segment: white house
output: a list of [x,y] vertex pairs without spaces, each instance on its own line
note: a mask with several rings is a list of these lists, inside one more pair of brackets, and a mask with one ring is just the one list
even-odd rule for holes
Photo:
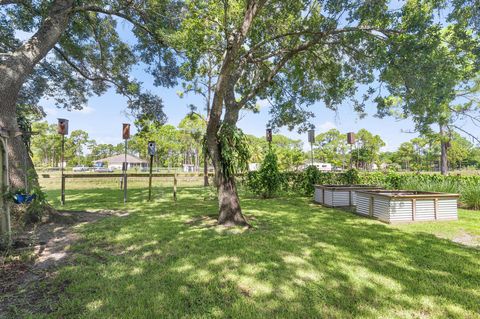
[[[93,162],[95,166],[99,166],[106,167],[114,169],[122,169],[123,162],[125,161],[125,155],[124,154],[120,155],[117,155],[94,161]],[[136,168],[141,168],[148,167],[148,162],[133,155],[127,154],[127,169]]]

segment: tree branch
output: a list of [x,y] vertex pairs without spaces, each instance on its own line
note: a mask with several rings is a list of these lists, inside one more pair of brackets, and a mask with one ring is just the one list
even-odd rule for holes
[[325,37],[328,35],[334,35],[352,32],[365,32],[371,35],[376,36],[371,32],[377,32],[384,35],[393,34],[402,34],[403,32],[399,30],[391,29],[383,29],[367,27],[346,27],[348,28],[336,29],[338,30],[324,31],[307,30],[288,32],[276,35],[258,43],[250,48],[250,50],[244,56],[252,55],[252,53],[259,48],[264,47],[267,43],[287,37],[294,36],[302,36],[307,35]]
[[269,84],[277,74],[285,65],[288,61],[296,55],[320,43],[320,37],[318,39],[306,42],[290,50],[277,62],[275,66],[270,72],[265,79],[256,85],[253,90],[250,91],[250,93],[243,97],[238,104],[241,108],[252,99],[257,96],[259,92]]
[[476,141],[480,144],[480,138],[477,137],[467,131],[462,128],[455,125],[452,125],[452,127],[466,134]]
[[[87,5],[83,6],[75,7],[73,11],[84,11],[102,13],[107,15],[116,16],[121,18],[129,22],[138,28],[142,30],[153,37],[161,43],[164,44],[164,39],[159,38],[157,33],[153,32],[140,22],[133,19],[128,15],[119,11],[115,10],[108,9],[101,7],[93,5]],[[142,16],[144,15],[140,13]]]
[[24,1],[12,0],[0,0],[0,6],[4,5],[15,4],[23,4],[22,2]]
[[67,54],[64,52],[59,48],[55,46],[54,49],[67,64],[71,67],[81,76],[87,80],[94,82],[103,81],[103,82],[107,82],[115,86],[121,93],[123,95],[128,98],[131,102],[132,100],[131,95],[127,93],[122,86],[113,80],[107,77],[96,75],[92,75],[78,66],[72,61],[68,58]]

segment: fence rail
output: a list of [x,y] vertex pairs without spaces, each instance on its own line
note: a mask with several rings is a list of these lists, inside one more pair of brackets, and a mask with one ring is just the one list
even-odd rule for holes
[[[97,178],[112,179],[118,178],[120,181],[120,189],[124,189],[126,193],[127,184],[127,180],[130,178],[138,179],[139,178],[150,178],[150,176],[153,178],[171,178],[173,185],[173,198],[176,202],[177,198],[177,185],[179,179],[190,178],[203,178],[205,174],[201,173],[152,173],[151,175],[148,173],[127,173],[126,176],[122,173],[65,173],[61,178],[61,202],[63,206],[65,202],[66,179],[93,179]],[[215,175],[212,173],[208,173],[207,176],[212,177]],[[149,192],[151,192],[151,183],[149,183]],[[126,202],[126,196],[124,200]]]
[[[121,173],[93,173],[95,174],[87,173],[76,173],[78,174],[72,173],[64,174],[64,178],[121,178],[125,175]],[[202,177],[205,175],[202,173],[152,173],[152,177],[175,177],[179,178],[184,177]],[[127,177],[146,177],[144,178],[151,176],[147,173],[127,173]],[[215,175],[212,173],[208,173],[209,178]]]

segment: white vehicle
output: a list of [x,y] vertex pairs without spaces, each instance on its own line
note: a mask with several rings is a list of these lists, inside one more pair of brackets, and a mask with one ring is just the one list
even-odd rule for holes
[[328,163],[314,163],[315,166],[321,171],[332,171],[332,164]]
[[85,166],[76,166],[74,167],[73,168],[73,172],[85,172],[89,170],[89,168]]
[[[331,163],[322,163],[314,162],[313,165],[320,171],[324,172],[328,172],[333,170],[332,165]],[[306,164],[304,167],[305,170],[307,167],[312,165],[313,164]]]

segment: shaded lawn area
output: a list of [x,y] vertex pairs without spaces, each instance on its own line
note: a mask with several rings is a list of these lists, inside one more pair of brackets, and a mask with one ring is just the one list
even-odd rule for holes
[[[334,209],[323,208],[310,202],[308,198],[285,198],[266,200],[242,198],[243,210],[254,226],[254,230],[226,229],[213,225],[218,203],[212,199],[204,201],[206,190],[199,188],[180,188],[177,203],[172,202],[170,189],[156,190],[164,195],[152,203],[146,202],[147,190],[130,190],[130,203],[123,207],[120,190],[69,190],[65,209],[77,210],[114,209],[129,211],[129,216],[107,218],[78,228],[84,238],[72,247],[73,261],[59,270],[56,285],[63,288],[57,310],[46,317],[115,318],[343,318],[436,318],[441,317],[480,318],[480,250],[434,236],[437,231],[452,237],[458,231],[467,231],[474,235],[480,235],[479,212],[461,211],[461,222],[450,222],[392,226]],[[58,190],[48,192],[58,205]]]

